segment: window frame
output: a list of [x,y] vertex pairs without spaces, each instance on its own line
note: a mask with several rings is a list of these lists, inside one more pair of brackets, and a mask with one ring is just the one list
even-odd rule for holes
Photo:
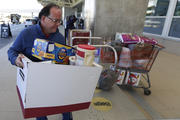
[[180,18],[180,16],[174,16],[175,8],[176,10],[176,5],[178,1],[179,0],[170,0],[169,3],[169,4],[166,16],[147,16],[144,18],[165,18],[165,21],[164,26],[162,30],[162,34],[161,35],[149,33],[147,32],[143,32],[143,34],[148,35],[153,35],[157,37],[172,39],[178,41],[180,41],[180,38],[169,36],[169,34],[173,18]]

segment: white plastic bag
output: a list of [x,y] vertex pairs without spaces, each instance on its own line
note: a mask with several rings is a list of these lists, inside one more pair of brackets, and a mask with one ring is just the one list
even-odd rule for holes
[[120,67],[124,67],[127,68],[132,66],[131,53],[129,48],[123,47],[122,46],[122,50],[120,55],[119,64]]

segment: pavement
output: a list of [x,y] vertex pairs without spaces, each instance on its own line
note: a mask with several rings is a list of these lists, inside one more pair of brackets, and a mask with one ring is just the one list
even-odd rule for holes
[[[89,109],[73,112],[73,116],[74,120],[169,120],[180,120],[180,103],[179,105],[180,97],[180,86],[179,88],[180,80],[179,82],[180,74],[180,66],[179,62],[180,60],[180,56],[170,53],[169,53],[164,50],[160,52],[150,72],[150,78],[152,86],[151,89],[152,94],[148,96],[144,95],[142,89],[134,88],[121,88],[114,84],[112,91],[102,91],[97,89],[94,94],[94,98],[100,97],[109,100],[112,104],[112,108],[105,110],[100,110],[94,107],[92,103],[89,108]],[[11,65],[7,57],[7,51],[9,47],[10,47],[16,36],[14,36],[11,41],[5,44],[0,49],[0,120],[23,120],[22,112],[20,106],[16,90],[16,67]],[[48,116],[48,120],[61,120],[62,118],[61,114],[56,115],[52,115]],[[35,120],[33,118],[26,120]]]
[[[6,38],[0,38],[0,49],[4,47],[9,43],[13,42],[14,41],[16,37],[19,33],[24,27],[24,24],[20,24],[18,25],[14,24],[10,24],[11,31],[12,33],[12,37]],[[1,30],[0,28],[0,32],[1,34]]]

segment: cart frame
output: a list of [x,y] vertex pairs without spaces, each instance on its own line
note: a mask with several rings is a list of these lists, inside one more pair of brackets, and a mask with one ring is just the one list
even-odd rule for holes
[[[129,67],[122,67],[118,65],[118,59],[119,57],[116,50],[113,46],[108,44],[102,45],[92,45],[93,46],[97,48],[111,48],[111,49],[114,53],[114,63],[111,64],[110,69],[112,69],[119,72],[117,73],[119,73],[123,70],[125,70],[125,76],[123,80],[123,83],[119,86],[128,86],[138,88],[143,88],[144,90],[144,94],[146,95],[150,95],[151,93],[152,92],[148,89],[151,87],[150,76],[149,78],[149,73],[155,60],[156,59],[158,54],[160,50],[164,49],[164,46],[158,44],[154,45],[152,45],[152,51],[150,55],[149,56],[149,61],[146,65],[146,66],[142,68],[134,67],[135,66]],[[130,80],[131,84],[132,82],[132,76],[131,78],[130,73],[134,72],[136,73],[140,73],[144,79],[147,83],[148,85],[145,86],[142,82],[142,85],[139,84],[138,86],[134,86],[130,84],[125,84],[125,82],[124,82],[127,76],[127,74],[129,71],[129,76],[128,76]],[[75,37],[71,37],[70,42],[72,46],[72,44],[74,39],[89,39],[89,44],[91,45],[91,43],[92,39],[102,40],[101,39],[103,38],[99,37],[82,37],[77,36]],[[119,47],[123,47],[125,45],[121,43]],[[142,80],[142,78],[141,78],[139,82],[143,81]],[[121,53],[120,54],[121,56]]]
[[[122,67],[116,64],[115,68],[116,66],[116,70],[117,68],[121,73],[121,70],[125,70],[125,76],[123,80],[123,83],[119,86],[128,86],[138,88],[143,88],[144,90],[144,94],[146,95],[150,95],[151,93],[152,92],[148,89],[151,87],[150,76],[149,78],[149,73],[155,60],[156,59],[159,52],[159,51],[163,49],[164,47],[158,44],[154,45],[153,44],[153,49],[149,57],[149,60],[147,64],[144,68],[133,67],[133,64],[132,67]],[[129,77],[131,84],[132,82],[132,77],[130,75],[131,71],[132,72],[140,73],[146,82],[147,82],[148,86],[145,86],[142,82],[142,84],[137,86],[133,86],[130,84],[125,84],[124,82],[126,78],[128,71],[129,73]],[[143,80],[141,78],[139,82]]]

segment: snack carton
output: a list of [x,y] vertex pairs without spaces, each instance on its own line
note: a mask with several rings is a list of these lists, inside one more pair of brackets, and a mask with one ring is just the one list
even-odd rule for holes
[[55,62],[56,63],[64,64],[68,64],[68,62],[69,56],[73,56],[75,55],[75,51],[74,48],[71,47],[66,45],[61,44],[46,40],[41,39],[37,39],[34,41],[34,45],[32,49],[32,55],[37,58],[41,60],[51,60]]

